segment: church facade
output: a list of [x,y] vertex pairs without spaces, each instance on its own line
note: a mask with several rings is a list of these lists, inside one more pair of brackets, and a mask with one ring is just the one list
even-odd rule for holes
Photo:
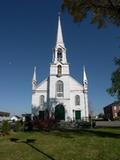
[[57,35],[56,44],[53,53],[52,58],[52,62],[50,65],[50,71],[49,75],[45,80],[40,83],[37,83],[36,74],[36,68],[35,66],[33,75],[32,84],[32,116],[39,116],[40,119],[44,119],[47,111],[48,114],[49,112],[49,117],[53,117],[57,120],[63,120],[67,121],[80,120],[84,120],[84,121],[88,120],[89,115],[88,106],[88,82],[85,70],[85,68],[83,68],[83,80],[82,84],[73,78],[70,74],[69,64],[67,60],[67,56],[66,49],[64,44],[61,25],[60,16],[58,18],[58,24]]

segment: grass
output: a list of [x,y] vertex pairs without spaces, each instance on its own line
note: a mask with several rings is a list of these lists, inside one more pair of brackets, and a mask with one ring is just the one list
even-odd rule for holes
[[120,129],[89,129],[91,130],[71,131],[65,131],[35,132],[11,132],[10,136],[0,137],[0,160],[120,160]]

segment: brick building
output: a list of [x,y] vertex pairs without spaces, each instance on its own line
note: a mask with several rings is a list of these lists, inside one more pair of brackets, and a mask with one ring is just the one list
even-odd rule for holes
[[104,107],[104,113],[105,119],[110,120],[108,119],[112,120],[117,117],[120,116],[120,100],[119,102],[115,102],[111,104],[109,104],[109,105]]

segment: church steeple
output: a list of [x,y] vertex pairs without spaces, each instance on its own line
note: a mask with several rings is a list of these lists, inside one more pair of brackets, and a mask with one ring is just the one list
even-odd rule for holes
[[63,64],[67,64],[66,54],[66,50],[63,39],[62,29],[61,25],[60,14],[58,17],[58,24],[57,33],[56,44],[54,49],[53,58],[53,63],[55,64],[59,62]]
[[63,39],[62,29],[61,25],[60,14],[58,17],[58,21],[57,34],[56,43],[55,47],[53,51],[53,55],[52,62],[50,66],[50,75],[54,75],[58,77],[64,76],[65,75],[69,75],[69,64],[67,62],[66,54],[66,50]]
[[61,47],[65,48],[63,38],[62,29],[61,25],[60,14],[58,17],[58,23],[57,36],[56,43],[56,47],[60,45]]

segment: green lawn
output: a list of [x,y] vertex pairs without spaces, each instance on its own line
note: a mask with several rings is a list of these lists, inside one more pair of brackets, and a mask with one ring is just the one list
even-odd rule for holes
[[[120,129],[92,129],[94,130],[74,131],[66,131],[62,132],[62,131],[40,132],[12,132],[9,136],[1,137],[0,138],[0,160],[120,160]],[[15,143],[14,138],[18,139]],[[33,143],[32,140],[36,140]]]

